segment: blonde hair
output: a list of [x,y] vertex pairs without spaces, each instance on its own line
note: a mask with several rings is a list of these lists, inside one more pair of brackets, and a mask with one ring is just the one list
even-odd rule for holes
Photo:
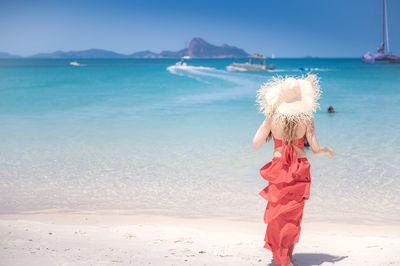
[[293,120],[286,117],[283,120],[283,140],[287,143],[293,143],[296,138],[296,134],[298,126],[298,121]]

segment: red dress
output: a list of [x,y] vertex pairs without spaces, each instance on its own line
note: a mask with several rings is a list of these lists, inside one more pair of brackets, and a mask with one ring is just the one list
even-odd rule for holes
[[295,145],[304,150],[304,138],[295,140],[294,144],[287,144],[278,139],[274,139],[275,148],[279,147],[283,145],[282,156],[274,158],[260,169],[260,175],[270,183],[258,194],[268,201],[264,216],[264,222],[268,224],[265,236],[265,248],[271,250],[276,264],[288,264],[292,255],[295,243],[299,241],[301,228],[300,224],[302,219],[305,202],[310,196],[310,186],[311,182],[310,167],[309,161],[305,158],[298,158],[296,153],[292,145]]

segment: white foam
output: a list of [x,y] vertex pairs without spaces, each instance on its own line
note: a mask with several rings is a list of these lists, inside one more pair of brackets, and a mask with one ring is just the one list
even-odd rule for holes
[[214,101],[226,100],[243,97],[243,96],[253,94],[260,83],[260,80],[265,78],[264,76],[239,73],[234,73],[209,67],[201,66],[178,66],[174,65],[166,68],[172,74],[192,78],[212,85],[215,82],[209,82],[208,79],[216,79],[226,81],[230,84],[213,88],[202,93],[193,94],[176,97],[176,103],[180,105],[187,105],[208,103]]
[[228,72],[224,70],[219,70],[215,68],[202,66],[176,66],[175,65],[167,67],[167,70],[172,74],[182,76],[187,76],[193,78],[193,75],[198,76],[209,77],[223,80],[228,81],[234,84],[239,85],[245,85],[249,83],[249,81],[255,78],[251,75],[246,76],[242,75],[235,75],[234,73]]
[[195,72],[199,70],[202,71],[218,71],[217,69],[210,67],[198,66],[180,65],[182,66],[176,65],[172,65],[166,68],[171,74],[175,74],[179,75],[181,73],[186,72]]

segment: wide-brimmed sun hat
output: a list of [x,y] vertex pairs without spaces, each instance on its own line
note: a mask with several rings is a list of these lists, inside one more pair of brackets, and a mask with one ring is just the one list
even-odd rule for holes
[[319,79],[315,74],[310,74],[310,75],[297,78],[285,76],[286,77],[276,76],[263,84],[257,92],[256,102],[258,103],[259,109],[265,116],[269,118],[273,115],[279,120],[298,121],[302,119],[311,120],[315,111],[320,107],[318,101],[321,94]]

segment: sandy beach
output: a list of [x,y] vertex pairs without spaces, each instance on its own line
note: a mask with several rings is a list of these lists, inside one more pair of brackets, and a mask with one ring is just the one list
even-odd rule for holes
[[[262,223],[208,219],[190,219],[151,215],[127,215],[115,213],[68,213],[48,212],[46,213],[11,214],[0,216],[0,257],[1,265],[205,265],[271,265],[272,258],[270,252],[263,248],[263,238],[266,226]],[[303,223],[302,234],[294,252],[294,265],[400,265],[400,226],[384,226],[318,223]]]

